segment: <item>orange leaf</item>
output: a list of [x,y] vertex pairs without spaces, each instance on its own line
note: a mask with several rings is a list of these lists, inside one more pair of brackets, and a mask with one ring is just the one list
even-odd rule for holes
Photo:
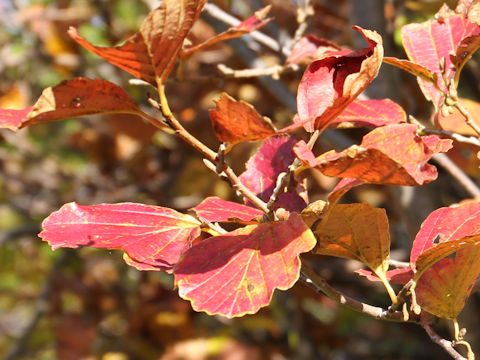
[[257,113],[253,106],[243,101],[238,101],[231,97],[226,93],[222,93],[221,98],[215,102],[216,108],[209,111],[210,116],[215,134],[219,141],[234,144],[241,142],[258,140],[274,135],[276,131],[270,119],[263,117]]
[[124,45],[113,47],[97,47],[78,35],[76,29],[70,28],[69,35],[82,46],[136,77],[144,80],[155,86],[164,85],[175,64],[184,41],[194,23],[200,14],[206,0],[164,0],[158,8],[151,11],[141,26],[140,31],[129,39]]
[[451,140],[442,140],[435,136],[419,137],[416,133],[416,126],[408,124],[397,124],[378,128],[365,135],[360,146],[354,145],[339,153],[333,150],[323,154],[315,158],[304,142],[297,143],[294,149],[297,155],[303,162],[329,176],[352,178],[371,183],[398,185],[420,185],[436,180],[437,172],[434,166],[427,163],[434,153],[447,151],[451,146]]
[[257,312],[260,308],[269,305],[274,289],[288,290],[298,279],[301,265],[299,255],[312,249],[316,242],[314,235],[297,214],[292,214],[288,220],[244,227],[223,235],[209,238],[199,243],[186,252],[175,268],[175,282],[179,289],[179,295],[183,298],[191,301],[193,308],[197,311],[204,311],[210,314],[218,314],[229,318]]
[[365,202],[360,204],[338,204],[333,207],[325,218],[314,231],[318,240],[318,244],[314,251],[318,254],[334,256],[352,259],[360,261],[370,268],[377,276],[383,277],[388,269],[388,265],[390,248],[390,242],[388,220],[384,209],[375,208]]

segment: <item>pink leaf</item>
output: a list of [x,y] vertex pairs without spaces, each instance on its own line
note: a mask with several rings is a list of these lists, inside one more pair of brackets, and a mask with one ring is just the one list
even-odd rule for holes
[[263,212],[252,207],[239,204],[221,199],[217,197],[208,197],[195,207],[191,209],[194,210],[197,216],[211,222],[234,222],[238,220],[248,222],[259,216],[263,216]]
[[167,271],[171,271],[182,253],[190,247],[193,240],[200,235],[200,223],[191,216],[182,214],[168,208],[131,203],[105,204],[86,206],[81,206],[75,203],[68,203],[45,219],[42,225],[43,230],[39,236],[50,244],[54,250],[63,247],[71,247],[88,246],[97,248],[120,249],[127,253],[129,262],[140,269],[145,268]]

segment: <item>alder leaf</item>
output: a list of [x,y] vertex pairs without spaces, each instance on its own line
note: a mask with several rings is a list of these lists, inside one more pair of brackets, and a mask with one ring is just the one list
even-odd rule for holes
[[354,100],[335,120],[330,123],[329,128],[347,128],[364,126],[362,127],[379,127],[392,124],[406,122],[406,114],[401,106],[389,99],[373,100]]
[[209,197],[193,208],[198,217],[211,222],[236,222],[239,220],[246,222],[250,221],[259,216],[265,214],[261,211],[252,207],[221,199],[217,197]]
[[437,176],[437,171],[435,167],[427,163],[434,153],[441,151],[447,151],[452,145],[451,140],[444,140],[435,136],[421,137],[416,134],[416,126],[409,124],[397,124],[377,128],[365,135],[360,146],[354,145],[339,153],[333,150],[323,154],[313,160],[313,156],[304,142],[300,142],[293,148],[300,160],[328,176],[353,178],[370,183],[410,186],[415,185],[421,185],[435,180]]
[[211,119],[215,135],[219,141],[234,144],[241,142],[260,140],[274,135],[276,131],[270,119],[262,116],[255,110],[253,106],[243,101],[238,101],[231,97],[226,93],[222,93],[221,98],[215,102],[217,108],[209,110],[209,114]]
[[316,59],[320,58],[324,54],[328,51],[337,51],[341,50],[341,47],[334,43],[328,40],[319,38],[313,35],[306,35],[296,42],[286,60],[286,64],[290,64],[307,65]]
[[217,314],[231,318],[254,313],[270,303],[274,289],[288,290],[298,280],[301,264],[298,254],[310,251],[315,246],[316,240],[311,231],[303,222],[298,214],[292,214],[288,220],[257,225],[250,225],[220,236],[211,237],[195,245],[184,254],[174,270],[176,285],[182,298],[191,301],[194,310],[206,312],[211,315]]
[[193,240],[200,235],[200,223],[192,217],[168,208],[131,203],[105,204],[86,206],[81,206],[75,203],[67,203],[44,220],[42,226],[42,232],[38,235],[55,249],[63,247],[73,248],[83,246],[111,249],[120,249],[128,253],[128,263],[140,269],[152,269],[170,272],[182,253],[190,247]]
[[148,115],[142,112],[134,100],[120,87],[110,82],[104,80],[83,78],[80,77],[65,81],[56,86],[44,89],[41,96],[32,107],[24,110],[0,110],[0,127],[5,127],[15,131],[16,130],[34,124],[96,114],[119,113],[134,114],[150,120]]
[[368,47],[354,51],[340,51],[336,53],[328,53],[322,58],[311,63],[305,72],[299,85],[297,96],[298,115],[295,126],[303,126],[307,131],[324,130],[372,81],[376,77],[383,58],[383,51],[382,40],[379,34],[373,31],[362,29],[358,27],[353,27],[362,34],[368,43]]
[[202,50],[219,42],[240,37],[244,35],[257,30],[269,23],[273,18],[266,18],[271,9],[271,5],[269,5],[256,11],[253,16],[248,18],[237,25],[230,28],[197,45],[188,48],[180,52],[181,58],[185,60],[195,52]]
[[[278,176],[283,172],[287,171],[289,167],[295,159],[293,148],[297,140],[288,136],[274,136],[265,140],[257,151],[256,154],[249,159],[246,165],[246,171],[240,175],[240,181],[248,188],[263,200],[267,202],[270,198],[275,187]],[[281,205],[290,211],[300,211],[306,205],[304,200],[295,192],[293,196],[297,201],[291,198],[286,202]],[[303,204],[301,209],[299,204]]]
[[184,41],[194,23],[199,16],[206,0],[164,0],[159,7],[150,12],[142,24],[139,32],[130,38],[122,45],[114,47],[99,47],[93,45],[79,35],[75,28],[71,27],[68,32],[70,36],[82,46],[116,66],[141,79],[155,86],[163,86],[175,64]]
[[314,252],[318,254],[341,257],[360,261],[370,268],[377,276],[385,278],[385,274],[388,269],[389,263],[390,241],[388,219],[385,210],[376,208],[366,203],[357,204],[338,204],[331,208],[326,217],[313,232],[319,240]]
[[437,85],[422,78],[418,78],[419,85],[426,98],[431,101],[438,108],[443,100],[443,92],[447,91],[446,85],[443,80],[440,62],[445,61],[445,75],[447,82],[454,79],[457,85],[461,70],[464,64],[478,48],[480,44],[478,37],[480,33],[480,28],[477,24],[473,23],[462,13],[458,13],[450,9],[445,4],[436,15],[434,20],[430,20],[422,23],[413,23],[402,27],[401,32],[403,45],[410,60],[425,67],[437,76]]

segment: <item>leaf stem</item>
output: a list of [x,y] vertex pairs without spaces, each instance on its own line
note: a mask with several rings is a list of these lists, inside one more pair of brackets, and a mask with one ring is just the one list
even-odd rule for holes
[[455,342],[449,341],[441,337],[433,330],[429,324],[425,323],[422,322],[421,324],[424,329],[432,341],[442,347],[453,359],[458,360],[471,360],[464,357],[454,349],[454,343]]

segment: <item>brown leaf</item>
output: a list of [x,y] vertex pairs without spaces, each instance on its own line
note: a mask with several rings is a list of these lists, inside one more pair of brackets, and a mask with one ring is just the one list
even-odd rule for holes
[[215,102],[216,108],[209,111],[210,116],[215,134],[219,141],[234,144],[241,142],[258,140],[274,135],[276,131],[270,119],[263,117],[257,113],[253,106],[243,101],[238,101],[231,97],[226,93],[222,93],[221,98]]
[[129,39],[124,45],[113,47],[100,47],[92,45],[85,39],[79,36],[75,28],[70,28],[69,35],[82,46],[136,77],[144,80],[155,86],[165,85],[166,80],[174,66],[185,39],[194,23],[200,14],[206,0],[164,0],[158,8],[150,12],[141,26],[140,31]]

